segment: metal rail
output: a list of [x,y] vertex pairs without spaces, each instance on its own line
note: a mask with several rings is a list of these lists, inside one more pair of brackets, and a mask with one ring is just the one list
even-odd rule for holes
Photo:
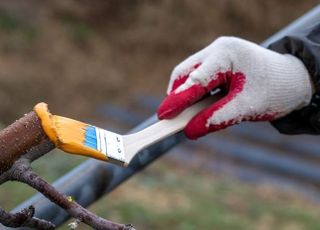
[[[167,138],[143,151],[136,156],[128,168],[121,168],[121,167],[93,160],[88,160],[72,170],[53,184],[58,190],[66,194],[73,196],[77,202],[83,206],[87,206],[94,202],[102,196],[111,191],[116,187],[142,169],[158,158],[170,149],[178,144],[184,139],[183,135],[180,133]],[[40,194],[37,194],[14,209],[16,211],[28,206],[29,205],[34,205],[36,209],[35,216],[49,220],[58,226],[64,223],[69,217],[67,213],[57,206],[51,203]],[[320,6],[318,6],[313,9],[262,43],[263,46],[265,46],[289,33],[303,28],[320,20]],[[153,116],[135,128],[133,131],[139,130],[157,121],[156,116]],[[2,228],[6,230],[11,228]]]
[[[256,183],[266,183],[271,184],[279,188],[289,188],[302,193],[301,194],[318,202],[320,201],[320,172],[319,168],[320,158],[319,154],[309,153],[311,149],[305,148],[311,144],[319,151],[320,146],[317,139],[310,136],[303,138],[303,143],[299,143],[300,149],[290,145],[295,142],[292,137],[285,135],[278,134],[275,130],[265,124],[242,123],[241,125],[230,128],[226,131],[220,132],[208,137],[201,138],[199,141],[190,141],[170,152],[167,159],[171,162],[194,168],[196,164],[203,170],[215,173],[226,174],[239,179]],[[133,125],[143,121],[144,117],[139,109],[146,109],[149,111],[154,111],[161,100],[155,97],[141,97],[138,95],[135,99],[138,112],[115,106],[111,106],[105,107],[101,110],[106,117],[121,122],[121,124]],[[276,137],[271,139],[271,146],[269,141],[256,143],[262,138],[267,138],[269,136]],[[200,153],[193,154],[193,149],[199,149]],[[203,157],[201,149],[208,153]],[[257,139],[256,133],[260,133]],[[247,138],[251,142],[246,142]],[[281,142],[285,142],[284,147]],[[125,119],[129,117],[134,119]]]
[[[263,123],[259,122],[259,124],[251,122],[247,122],[239,125],[230,127],[226,131],[227,133],[237,137],[240,136],[244,139],[247,139],[256,143],[261,143],[287,151],[290,151],[290,156],[299,157],[304,159],[302,160],[308,160],[312,161],[315,160],[320,161],[320,147],[319,140],[318,136],[303,135],[293,136],[288,137],[288,135],[284,135],[275,130],[271,125],[267,123]],[[125,109],[114,106],[103,109],[102,111],[104,114],[113,117],[122,122],[124,121],[133,125],[139,123],[143,120],[141,115],[131,112],[125,111]],[[135,99],[141,108],[145,108],[149,111],[155,111],[162,100],[160,98],[148,96],[149,97],[138,95]],[[132,119],[125,119],[129,117]]]
[[[269,172],[277,176],[286,176],[305,183],[310,183],[320,188],[320,171],[319,167],[320,159],[320,154],[315,154],[314,150],[307,147],[311,144],[320,153],[320,146],[318,141],[306,139],[303,141],[308,143],[301,143],[296,146],[294,141],[288,142],[288,136],[279,134],[274,130],[265,130],[266,126],[263,124],[242,123],[241,125],[232,127],[222,135],[218,133],[213,136],[203,138],[197,141],[188,142],[188,145],[194,149],[202,148],[215,151],[216,158],[222,157],[225,158],[224,162],[236,160],[238,165],[250,167],[254,166],[255,171],[262,171]],[[138,114],[119,107],[112,107],[110,111],[107,107],[104,112],[114,119],[118,120],[122,123],[126,124],[135,123],[142,120],[142,116]],[[154,99],[145,104],[146,101],[138,99],[138,106],[146,107],[153,111],[158,101]],[[136,120],[127,121],[125,116],[135,117]],[[247,138],[251,141],[249,143],[243,140]],[[276,136],[269,141],[270,136]],[[287,143],[282,147],[282,141]],[[227,138],[233,136],[237,138]],[[278,148],[269,148],[271,146]],[[184,162],[183,158],[179,159]],[[267,141],[263,142],[264,138]],[[187,158],[192,158],[191,155]],[[154,103],[148,103],[152,101]]]

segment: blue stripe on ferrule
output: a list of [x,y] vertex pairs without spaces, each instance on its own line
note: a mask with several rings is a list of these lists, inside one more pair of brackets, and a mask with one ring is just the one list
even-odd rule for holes
[[97,150],[97,141],[96,130],[94,126],[87,126],[85,132],[85,136],[84,145],[86,146]]

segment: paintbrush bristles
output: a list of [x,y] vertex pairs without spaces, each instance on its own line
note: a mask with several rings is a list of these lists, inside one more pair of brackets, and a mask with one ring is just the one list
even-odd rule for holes
[[87,126],[87,124],[71,119],[64,117],[54,115],[52,118],[58,138],[58,143],[59,141],[61,145],[62,144],[74,142],[84,143],[85,137],[85,130]]
[[89,147],[85,145],[85,139],[86,129],[89,125],[79,121],[60,116],[52,115],[47,108],[47,104],[43,103],[38,103],[34,108],[34,110],[37,114],[41,122],[42,127],[45,132],[51,141],[59,148],[66,152],[78,155],[82,155],[106,161],[108,158],[106,155],[89,146]]
[[55,126],[56,134],[57,132],[58,142],[57,147],[67,152],[79,155],[83,155],[87,156],[106,161],[109,158],[105,154],[99,151],[91,146],[85,145],[86,141],[86,129],[91,126],[85,123],[79,121],[64,117],[60,116],[52,116],[52,119]]

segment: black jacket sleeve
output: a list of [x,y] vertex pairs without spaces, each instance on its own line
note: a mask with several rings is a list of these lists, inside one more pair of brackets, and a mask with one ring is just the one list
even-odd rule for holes
[[293,112],[284,117],[271,122],[273,126],[277,128],[281,133],[290,134],[320,134],[320,23],[293,34],[290,34],[271,44],[268,48],[281,53],[289,53],[299,58],[305,65],[309,72],[315,87],[315,92],[309,105],[299,110]]

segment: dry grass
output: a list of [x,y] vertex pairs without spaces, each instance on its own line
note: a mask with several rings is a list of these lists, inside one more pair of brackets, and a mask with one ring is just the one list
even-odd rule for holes
[[0,2],[0,97],[1,101],[0,112],[0,121],[7,123],[31,109],[34,104],[40,101],[46,101],[55,112],[83,119],[94,116],[93,112],[101,103],[116,102],[124,104],[130,103],[130,96],[135,93],[143,93],[163,95],[171,69],[181,60],[204,46],[220,35],[235,35],[259,42],[319,2],[314,0],[300,1],[287,0],[283,1],[242,1],[230,0],[224,1],[160,0],[140,1],[136,0],[112,1],[95,0],[67,1],[45,1],[31,0],[26,3],[16,0]]

